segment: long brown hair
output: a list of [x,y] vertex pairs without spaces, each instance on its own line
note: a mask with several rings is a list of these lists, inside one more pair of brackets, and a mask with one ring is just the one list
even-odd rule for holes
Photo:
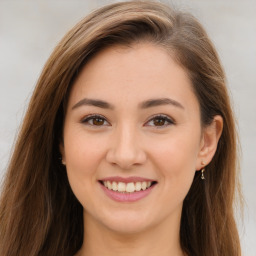
[[23,122],[7,172],[0,202],[0,256],[7,256],[49,256],[60,255],[67,256],[74,255],[83,243],[83,209],[71,191],[65,169],[60,162],[59,144],[62,138],[63,120],[65,116],[65,108],[71,86],[82,68],[93,55],[108,46],[117,44],[128,45],[141,41],[146,41],[163,48],[188,72],[201,108],[201,122],[204,127],[211,123],[215,115],[222,115],[224,126],[215,156],[206,169],[206,179],[203,183],[200,178],[200,173],[196,172],[192,186],[184,201],[180,230],[180,242],[184,252],[191,256],[241,256],[239,237],[234,217],[234,207],[235,192],[239,189],[238,174],[237,138],[235,125],[229,98],[225,83],[225,76],[216,52],[206,33],[200,24],[192,15],[171,9],[163,4],[149,1],[133,1],[113,4],[97,10],[85,18],[69,31],[55,49],[47,62],[39,79]]

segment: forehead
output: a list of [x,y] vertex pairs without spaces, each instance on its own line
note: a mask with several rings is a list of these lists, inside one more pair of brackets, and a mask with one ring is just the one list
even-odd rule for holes
[[161,47],[146,43],[141,43],[130,46],[115,46],[104,49],[94,56],[85,66],[80,73],[73,86],[70,96],[70,101],[74,102],[79,100],[82,96],[97,98],[104,98],[104,100],[117,102],[119,99],[123,101],[142,101],[148,98],[164,97],[169,96],[184,101],[189,101],[191,97],[196,100],[192,89],[192,85],[186,71],[181,66],[176,63],[169,52]]

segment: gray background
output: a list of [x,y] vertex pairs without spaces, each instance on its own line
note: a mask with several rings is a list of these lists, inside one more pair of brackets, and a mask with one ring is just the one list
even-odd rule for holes
[[[67,1],[53,0],[26,0],[8,1],[0,0],[0,178],[4,174],[17,133],[36,82],[44,64],[54,47],[64,34],[68,30],[86,14],[90,11],[104,4],[115,1],[71,0]],[[256,0],[187,0],[177,1],[168,1],[179,8],[190,11],[203,23],[216,46],[227,74],[228,83],[231,93],[238,122],[243,155],[241,163],[243,191],[246,200],[244,222],[238,221],[244,256],[256,256],[255,248],[256,236],[256,201],[255,197],[256,189],[256,71]]]

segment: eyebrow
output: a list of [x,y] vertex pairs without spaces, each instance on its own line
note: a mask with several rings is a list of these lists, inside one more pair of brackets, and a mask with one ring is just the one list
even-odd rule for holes
[[77,108],[81,106],[87,105],[88,106],[93,106],[105,109],[114,109],[114,106],[104,101],[96,99],[91,99],[85,98],[81,100],[72,107],[72,110]]
[[143,109],[157,106],[166,105],[172,105],[179,108],[184,109],[184,106],[182,104],[175,100],[168,98],[161,98],[157,99],[150,99],[141,103],[139,107]]
[[[139,104],[139,108],[144,109],[158,106],[167,105],[172,105],[179,108],[184,109],[184,106],[180,103],[179,102],[169,98],[158,98],[156,99],[150,99],[143,102]],[[77,108],[81,106],[93,106],[105,109],[114,109],[114,106],[108,102],[96,99],[91,99],[85,98],[81,100],[72,107],[72,110]]]

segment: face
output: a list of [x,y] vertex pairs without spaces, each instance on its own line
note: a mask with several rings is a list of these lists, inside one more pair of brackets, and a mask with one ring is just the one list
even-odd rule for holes
[[179,223],[183,201],[191,185],[196,170],[201,168],[200,152],[202,148],[202,136],[199,105],[186,72],[176,63],[166,51],[159,47],[143,43],[129,47],[115,46],[99,53],[86,65],[73,85],[68,103],[67,111],[64,126],[64,142],[61,149],[71,187],[74,193],[84,208],[84,214],[85,222],[95,224],[99,227],[106,228],[116,232],[126,232],[130,233],[143,231],[160,225],[171,227]]

